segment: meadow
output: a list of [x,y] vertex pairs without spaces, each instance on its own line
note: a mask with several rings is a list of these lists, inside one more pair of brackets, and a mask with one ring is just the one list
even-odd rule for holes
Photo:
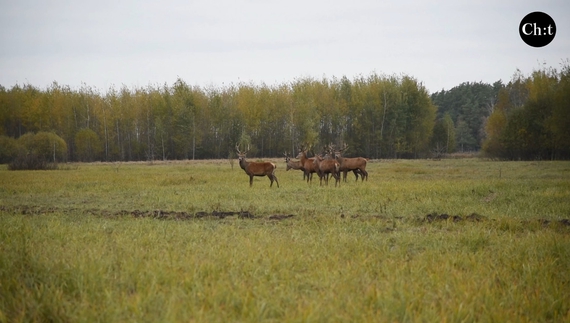
[[224,160],[135,163],[66,164],[53,171],[8,171],[5,165],[0,165],[0,322],[369,322],[483,321],[550,322],[570,321],[570,161],[504,162],[473,158],[434,160],[373,160],[368,163],[369,180],[356,183],[352,174],[338,187],[303,182],[301,171],[286,171],[283,159],[275,160],[280,187],[269,188],[269,178],[256,178],[250,189],[249,179],[237,163]]

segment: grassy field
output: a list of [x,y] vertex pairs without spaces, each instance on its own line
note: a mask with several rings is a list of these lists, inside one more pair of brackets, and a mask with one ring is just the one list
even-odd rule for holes
[[301,171],[285,171],[284,160],[276,160],[280,187],[269,188],[269,178],[256,178],[251,189],[248,178],[235,161],[233,169],[228,161],[194,161],[154,163],[71,164],[54,171],[8,171],[0,165],[0,322],[126,322],[325,322],[402,321],[417,322],[444,321],[553,322],[570,321],[570,162],[498,162],[476,159],[435,161],[419,160],[370,161],[368,181],[355,183],[353,174],[339,188],[304,183]]

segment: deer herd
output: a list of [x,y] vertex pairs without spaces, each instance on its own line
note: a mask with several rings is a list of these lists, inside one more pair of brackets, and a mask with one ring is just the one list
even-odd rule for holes
[[[335,186],[340,186],[341,172],[343,176],[343,181],[347,182],[347,172],[353,171],[357,182],[359,175],[362,181],[369,179],[367,170],[366,172],[367,159],[362,157],[350,158],[342,157],[342,153],[349,147],[346,145],[341,149],[337,149],[331,144],[324,148],[322,153],[310,158],[307,155],[308,149],[305,147],[301,147],[297,156],[298,161],[291,160],[287,153],[284,154],[287,167],[287,171],[291,169],[304,171],[303,179],[310,183],[315,172],[319,177],[321,187],[324,179],[327,186],[330,175],[335,179]],[[249,144],[246,152],[241,152],[238,145],[236,143],[236,149],[240,166],[250,178],[250,187],[253,185],[253,176],[266,176],[271,180],[270,187],[272,187],[274,180],[277,184],[279,188],[279,183],[275,174],[276,164],[269,162],[250,162],[246,161],[246,155],[249,150]]]

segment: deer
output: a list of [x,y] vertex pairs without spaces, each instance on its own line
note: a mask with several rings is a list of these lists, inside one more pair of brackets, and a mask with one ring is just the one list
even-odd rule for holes
[[291,159],[286,152],[284,153],[286,165],[286,171],[289,171],[290,169],[299,170],[303,171],[303,180],[305,180],[305,176],[304,168],[301,162],[302,161],[292,161]]
[[239,149],[238,143],[236,145],[236,149],[240,166],[246,173],[250,178],[250,187],[252,187],[253,181],[253,176],[266,176],[271,180],[270,187],[272,187],[274,180],[277,184],[278,189],[279,187],[278,179],[275,174],[276,166],[274,163],[268,162],[250,162],[246,161],[246,155],[249,150],[249,144],[246,151],[242,153]]
[[340,185],[340,164],[334,159],[329,159],[319,156],[321,155],[316,155],[314,160],[314,164],[317,169],[317,173],[320,178],[320,184],[322,187],[322,180],[324,176],[325,178],[326,185],[328,185],[328,174],[331,174],[335,179],[335,188],[338,182],[339,187]]
[[356,181],[358,181],[358,174],[362,175],[361,176],[361,180],[368,179],[368,172],[366,171],[367,159],[362,157],[348,158],[342,157],[342,152],[348,149],[348,145],[345,144],[343,148],[335,151],[332,146],[333,145],[329,146],[333,155],[340,165],[340,169],[343,173],[343,179],[346,183],[347,179],[347,175],[348,171],[353,171],[356,177]]
[[306,152],[307,150],[303,148],[301,148],[296,158],[300,160],[300,161],[303,166],[304,172],[306,177],[307,183],[312,183],[312,174],[317,172],[316,166],[314,164],[314,158],[307,158]]
[[[324,159],[332,159],[336,160],[336,156],[334,146],[332,143],[324,147],[323,151],[324,157]],[[362,174],[359,169],[354,169],[352,170],[356,178],[357,181],[358,179],[359,173],[362,177]],[[344,182],[347,182],[347,174],[348,170],[343,169],[342,164],[341,167],[340,171],[343,171],[344,175]],[[340,150],[339,154],[343,150]],[[328,173],[327,175],[327,181],[328,179]]]

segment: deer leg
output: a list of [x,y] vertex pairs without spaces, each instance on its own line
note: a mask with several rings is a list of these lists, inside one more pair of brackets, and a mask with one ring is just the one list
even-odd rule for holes
[[366,182],[368,178],[368,172],[364,169],[360,169],[362,182],[363,182],[366,177]]
[[252,187],[253,179],[253,175],[250,175],[250,187]]
[[[276,183],[278,188],[279,188],[279,185],[278,180],[276,176],[277,175],[272,174],[274,175],[272,175],[274,180],[275,180]],[[273,181],[273,179],[271,184],[272,186]]]

